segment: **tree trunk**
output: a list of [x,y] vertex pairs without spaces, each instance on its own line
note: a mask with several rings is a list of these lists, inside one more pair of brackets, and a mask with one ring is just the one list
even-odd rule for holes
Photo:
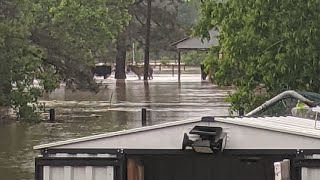
[[11,95],[12,86],[10,78],[10,65],[8,61],[1,62],[3,66],[0,69],[0,123],[2,119],[8,117],[10,109],[11,101],[10,97]]
[[150,42],[150,36],[151,20],[151,0],[148,0],[147,13],[146,31],[145,47],[145,51],[144,66],[144,80],[148,80],[149,68],[149,58]]
[[10,62],[7,61],[9,60],[6,60],[2,62],[0,69],[0,106],[10,106],[10,97],[12,88],[11,79],[11,71],[10,73],[11,66]]
[[9,115],[10,103],[10,98],[12,86],[10,81],[6,81],[1,83],[0,84],[0,116],[0,120]]
[[125,38],[122,33],[118,38],[117,41],[116,50],[117,48],[116,60],[116,64],[115,79],[126,79],[126,70],[125,66],[126,56],[126,42]]

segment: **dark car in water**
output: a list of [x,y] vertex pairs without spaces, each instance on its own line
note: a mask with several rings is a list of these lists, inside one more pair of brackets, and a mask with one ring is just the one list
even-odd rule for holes
[[104,64],[102,63],[98,63],[100,64],[96,64],[92,71],[95,76],[101,76],[99,77],[103,76],[104,78],[105,79],[106,79],[111,75],[112,71],[112,67],[109,65]]

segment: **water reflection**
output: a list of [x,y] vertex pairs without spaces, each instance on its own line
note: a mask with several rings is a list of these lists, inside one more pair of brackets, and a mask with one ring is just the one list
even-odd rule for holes
[[148,81],[144,81],[144,88],[145,102],[147,102],[147,103],[146,107],[145,107],[147,111],[146,112],[146,121],[143,121],[143,116],[141,111],[141,122],[142,120],[141,124],[142,126],[146,126],[151,124],[152,111],[149,110],[152,109],[152,104],[149,102],[153,102],[152,101],[150,97],[150,92],[149,83]]
[[117,102],[126,101],[127,99],[127,91],[126,84],[125,80],[116,80],[116,92]]
[[118,81],[112,80],[104,80],[103,85],[100,92],[96,93],[85,91],[73,91],[66,89],[63,85],[53,93],[45,95],[41,100],[48,106],[56,109],[58,123],[43,123],[32,125],[27,125],[19,123],[6,124],[0,125],[0,179],[11,180],[33,179],[33,158],[36,152],[31,148],[35,145],[61,140],[101,133],[133,128],[141,126],[141,108],[147,108],[147,125],[150,125],[173,121],[183,120],[195,117],[224,115],[228,114],[227,105],[223,100],[227,96],[230,89],[221,89],[209,83],[200,81],[184,82],[179,83],[159,80],[155,80],[147,82],[135,80]]
[[144,90],[145,98],[145,102],[151,102],[150,97],[150,92],[149,85],[148,81],[144,81]]

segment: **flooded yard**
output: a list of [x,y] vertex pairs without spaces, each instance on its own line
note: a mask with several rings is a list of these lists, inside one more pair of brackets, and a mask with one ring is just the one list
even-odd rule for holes
[[206,81],[200,81],[200,74],[184,74],[181,78],[181,83],[177,83],[177,78],[170,75],[160,74],[155,74],[154,80],[150,80],[147,84],[132,75],[128,75],[127,81],[117,81],[113,79],[102,80],[102,87],[98,94],[86,91],[73,91],[66,89],[63,85],[53,93],[45,95],[41,100],[49,108],[55,108],[57,123],[43,123],[31,125],[19,123],[0,124],[0,179],[9,180],[29,180],[33,179],[34,167],[34,158],[37,152],[32,149],[33,146],[40,144],[101,133],[134,128],[141,126],[141,108],[147,108],[147,125],[183,120],[196,117],[228,115],[228,105],[224,100],[228,93],[232,90],[228,88],[220,88]]

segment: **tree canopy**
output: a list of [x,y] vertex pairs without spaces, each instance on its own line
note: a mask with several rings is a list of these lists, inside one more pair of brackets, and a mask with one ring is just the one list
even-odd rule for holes
[[[273,96],[286,89],[303,90],[317,92],[320,90],[320,80],[318,76],[320,72],[320,40],[320,16],[318,12],[320,1],[276,1],[254,0],[203,0],[201,7],[201,15],[197,26],[195,32],[205,38],[208,37],[208,29],[217,28],[219,32],[219,47],[211,49],[211,55],[207,60],[207,65],[215,71],[213,79],[217,84],[224,85],[234,85],[236,89],[235,93],[231,95],[229,99],[232,104],[232,110],[244,109],[248,111],[266,98]],[[263,87],[266,91],[263,95],[256,92],[257,87]],[[222,58],[213,55],[220,51],[222,54]]]
[[[128,5],[132,3],[131,0],[98,0],[94,1],[88,0],[9,0],[2,0],[0,3],[0,50],[1,54],[0,59],[0,106],[12,106],[16,111],[19,117],[29,120],[38,118],[33,112],[37,107],[37,99],[41,96],[44,91],[52,91],[58,86],[61,80],[71,80],[79,88],[88,88],[95,89],[97,86],[92,77],[91,69],[94,65],[96,59],[103,58],[108,46],[128,22],[130,16],[127,9]],[[37,79],[38,85],[34,84]]]
[[[150,52],[152,57],[156,59],[160,58],[161,55],[166,54],[175,54],[170,51],[169,44],[184,37],[190,29],[191,25],[194,23],[195,15],[196,3],[187,2],[183,0],[152,0],[151,13]],[[146,20],[147,0],[135,0],[135,2],[128,7],[129,13],[132,17],[129,24],[124,32],[119,36],[116,44],[117,58],[116,79],[125,79],[125,66],[126,52],[130,50],[134,42],[137,48],[145,48]]]

